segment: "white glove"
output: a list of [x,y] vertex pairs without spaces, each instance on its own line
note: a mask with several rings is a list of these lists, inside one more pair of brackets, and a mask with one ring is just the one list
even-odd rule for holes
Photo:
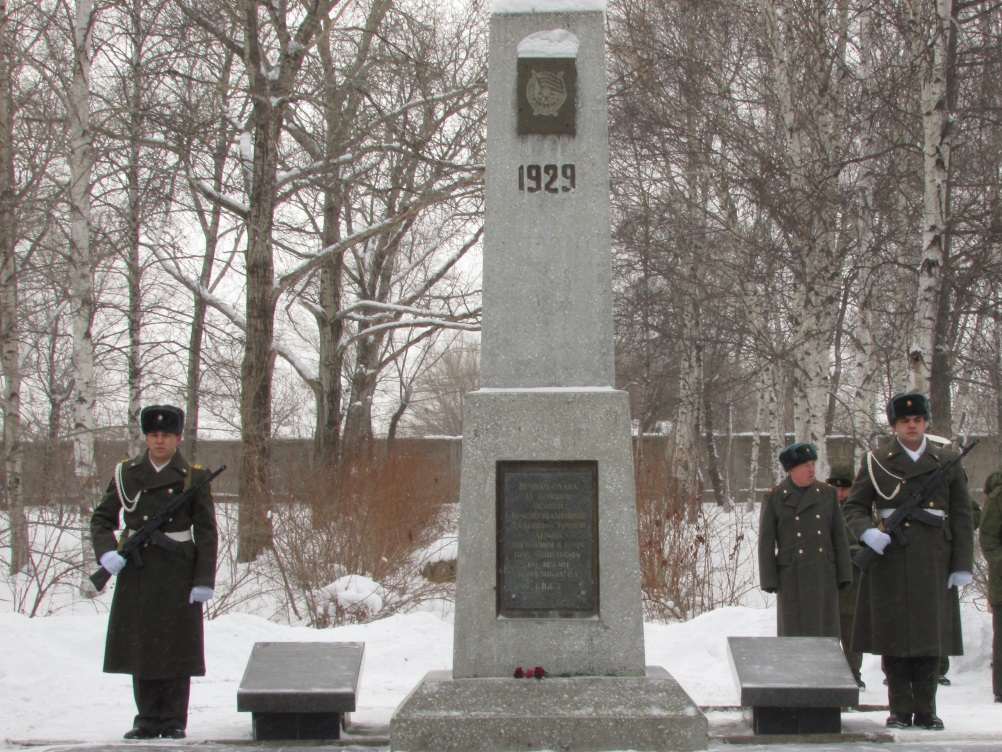
[[111,574],[114,575],[120,572],[125,566],[128,561],[116,551],[108,551],[101,556],[99,562],[101,566]]
[[206,586],[193,586],[189,598],[189,603],[191,604],[196,602],[203,603],[211,599],[214,595],[213,588]]
[[951,572],[948,577],[947,588],[958,587],[958,589],[971,584],[973,578],[971,572],[961,571]]
[[891,536],[876,528],[869,528],[860,535],[860,541],[868,546],[877,553],[882,555],[884,550],[891,543]]

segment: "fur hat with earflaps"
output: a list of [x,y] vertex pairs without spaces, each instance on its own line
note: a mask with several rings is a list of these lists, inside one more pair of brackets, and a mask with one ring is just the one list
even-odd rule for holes
[[141,431],[145,434],[160,432],[181,435],[183,431],[184,419],[184,411],[177,407],[169,405],[153,405],[145,407],[141,412],[140,417]]
[[928,398],[923,394],[916,392],[895,394],[887,403],[886,412],[889,425],[893,427],[899,419],[910,416],[923,416],[927,422],[931,422],[931,410]]
[[794,468],[809,461],[816,461],[818,457],[817,449],[811,442],[800,442],[789,445],[780,452],[779,456],[779,460],[784,470],[788,472]]

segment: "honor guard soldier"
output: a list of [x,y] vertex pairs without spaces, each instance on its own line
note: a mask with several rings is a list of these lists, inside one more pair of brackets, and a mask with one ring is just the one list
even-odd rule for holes
[[[860,690],[865,690],[866,686],[861,676],[862,654],[851,650],[851,640],[858,589],[859,570],[852,566],[852,583],[839,590],[840,639],[846,659]],[[853,464],[844,462],[833,462],[826,483],[836,489],[840,509],[847,498],[853,482]],[[849,542],[850,556],[855,556],[860,550],[859,544]]]
[[758,551],[761,589],[777,595],[777,635],[782,636],[839,636],[839,614],[838,589],[850,584],[852,577],[848,542],[835,488],[815,480],[817,451],[813,444],[804,442],[791,445],[782,450],[778,459],[789,476],[765,495],[760,516]]
[[936,695],[940,656],[963,654],[958,590],[971,582],[973,565],[973,517],[965,470],[956,461],[932,487],[923,489],[922,501],[897,530],[904,540],[893,538],[882,530],[881,520],[888,519],[899,505],[904,505],[930,476],[959,456],[927,440],[926,429],[932,417],[928,399],[921,393],[896,394],[887,404],[886,415],[894,436],[865,457],[843,509],[850,534],[880,556],[861,574],[852,642],[855,651],[881,655],[887,682],[890,714],[885,724],[891,728],[944,729],[943,721],[936,715]]
[[[179,450],[184,420],[183,410],[169,405],[154,405],[142,409],[140,421],[147,448],[141,455],[117,465],[114,477],[91,519],[91,533],[97,559],[116,579],[109,618],[103,670],[108,673],[131,674],[138,713],[125,739],[185,738],[191,676],[205,675],[203,640],[203,603],[213,597],[217,551],[217,530],[211,491],[206,483],[159,528],[163,534],[137,548],[139,555],[127,559],[118,553],[120,542],[178,495],[182,494],[207,477],[208,472],[196,465],[190,465]],[[119,537],[120,515],[125,528]]]
[[988,566],[988,598],[992,613],[993,634],[992,651],[992,685],[995,703],[1002,703],[1002,471],[995,471],[989,475],[984,487],[986,500],[980,523],[979,535],[980,545]]

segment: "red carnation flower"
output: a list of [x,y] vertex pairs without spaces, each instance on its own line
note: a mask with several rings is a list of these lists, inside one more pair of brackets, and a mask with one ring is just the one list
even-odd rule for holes
[[526,678],[533,678],[534,674],[534,670],[530,668],[526,670],[525,675]]
[[517,678],[523,678],[524,674],[523,668],[521,666],[517,667],[514,673],[514,677]]
[[543,668],[537,665],[534,670],[534,675],[536,679],[541,679],[545,676],[545,672]]

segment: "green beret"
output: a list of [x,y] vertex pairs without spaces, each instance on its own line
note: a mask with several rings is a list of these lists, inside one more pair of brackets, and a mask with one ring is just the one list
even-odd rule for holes
[[842,462],[833,462],[831,465],[830,474],[826,481],[828,484],[838,488],[851,488],[854,478],[853,468],[851,464]]
[[816,461],[818,457],[816,446],[809,442],[800,442],[789,445],[780,452],[779,456],[779,460],[784,470],[788,472],[794,468],[809,461]]
[[916,392],[894,394],[887,404],[886,413],[889,425],[893,427],[899,419],[910,416],[922,416],[927,422],[931,421],[931,410],[928,398],[923,394]]

